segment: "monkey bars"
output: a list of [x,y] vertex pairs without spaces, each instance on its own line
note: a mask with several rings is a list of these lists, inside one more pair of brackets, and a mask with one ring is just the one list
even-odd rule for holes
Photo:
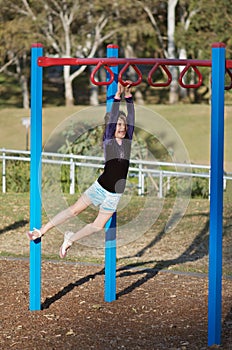
[[[96,85],[110,85],[114,80],[114,74],[111,67],[116,66],[123,66],[118,75],[118,79],[120,83],[125,86],[126,84],[125,80],[123,80],[123,76],[130,67],[132,67],[136,73],[138,78],[132,84],[132,86],[137,86],[142,82],[143,78],[142,73],[138,66],[141,65],[152,66],[148,74],[147,80],[149,85],[153,87],[166,87],[170,85],[172,81],[172,75],[168,67],[169,66],[184,66],[184,69],[180,73],[178,81],[180,86],[184,88],[197,88],[201,86],[203,82],[203,77],[198,67],[212,67],[212,60],[200,60],[178,59],[132,58],[59,58],[43,57],[38,57],[38,66],[43,67],[68,65],[73,66],[81,66],[85,65],[90,66],[96,66],[92,71],[90,78],[91,82]],[[109,79],[106,81],[96,81],[95,76],[101,68],[104,68],[109,75]],[[197,79],[197,83],[188,84],[183,81],[187,73],[192,70],[195,72]],[[224,87],[227,91],[232,88],[232,74],[230,70],[232,67],[232,60],[226,60],[226,73],[230,78],[230,85]],[[158,70],[162,70],[167,79],[165,82],[153,82],[153,76]]]

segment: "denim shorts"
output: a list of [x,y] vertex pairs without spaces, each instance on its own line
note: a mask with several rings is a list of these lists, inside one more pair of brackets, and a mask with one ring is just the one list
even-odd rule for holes
[[106,190],[99,184],[97,180],[85,191],[85,195],[90,199],[94,206],[99,206],[101,210],[102,209],[106,211],[108,211],[115,212],[117,208],[119,201],[121,197],[122,193],[112,193]]

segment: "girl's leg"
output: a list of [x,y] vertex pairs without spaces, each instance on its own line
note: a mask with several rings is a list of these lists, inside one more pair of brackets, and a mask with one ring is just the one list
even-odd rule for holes
[[112,217],[113,213],[113,212],[108,211],[100,210],[96,218],[93,223],[88,224],[81,229],[77,232],[73,234],[71,241],[73,242],[78,240],[95,232],[97,232],[103,229],[107,221]]
[[88,224],[78,231],[76,233],[68,232],[65,234],[64,241],[60,249],[60,257],[63,258],[66,256],[68,250],[74,242],[82,238],[92,234],[98,232],[103,229],[107,221],[112,217],[113,213],[113,212],[108,211],[100,210],[96,218],[93,223],[89,224]]
[[64,210],[57,214],[57,215],[44,225],[42,226],[40,230],[35,230],[32,232],[28,233],[28,237],[31,239],[35,239],[42,236],[43,235],[48,231],[54,227],[77,215],[87,208],[91,203],[90,199],[84,194],[73,204],[73,205]]
[[78,215],[90,205],[91,203],[90,199],[84,194],[74,203],[74,204],[56,215],[55,217],[41,228],[41,233],[44,234],[49,230],[54,227],[61,224],[71,218]]

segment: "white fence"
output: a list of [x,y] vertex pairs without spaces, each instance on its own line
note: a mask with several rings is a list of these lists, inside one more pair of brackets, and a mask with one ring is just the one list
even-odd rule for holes
[[[145,177],[149,176],[156,180],[158,197],[162,198],[164,194],[164,190],[169,192],[170,188],[170,182],[171,178],[186,177],[194,177],[209,178],[209,189],[210,187],[210,167],[208,166],[191,164],[186,164],[138,160],[130,159],[129,176],[134,176],[138,177],[138,195],[143,195],[145,192]],[[99,157],[69,154],[65,154],[42,152],[42,162],[57,165],[69,165],[70,169],[70,186],[69,190],[70,194],[75,194],[75,168],[78,167],[103,168],[104,164],[104,157]],[[2,162],[2,192],[6,194],[7,188],[7,160],[30,162],[30,151],[15,150],[7,149],[0,149],[0,158]],[[224,189],[226,189],[226,180],[232,180],[232,174],[224,174]],[[163,170],[164,168],[171,170]]]

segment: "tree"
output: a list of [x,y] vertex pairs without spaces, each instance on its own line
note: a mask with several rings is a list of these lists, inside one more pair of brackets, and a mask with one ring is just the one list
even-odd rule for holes
[[207,0],[198,1],[196,0],[191,0],[189,3],[185,2],[185,15],[186,21],[179,21],[176,32],[176,41],[178,49],[182,46],[184,46],[189,58],[209,59],[212,42],[221,41],[229,45],[228,48],[230,50],[231,41],[229,33],[231,29],[232,20],[231,19],[232,11],[231,2],[227,0],[211,1],[210,6]]
[[13,76],[17,80],[18,80],[21,87],[23,100],[23,107],[28,110],[29,106],[29,92],[28,88],[29,70],[28,62],[29,42],[33,40],[34,36],[32,28],[29,22],[14,16],[8,9],[10,5],[10,1],[6,1],[1,4],[1,14],[0,29],[1,33],[0,46],[0,73],[3,73],[9,76]]
[[[100,1],[88,2],[81,0],[77,1],[53,0],[40,0],[33,2],[26,0],[17,1],[13,0],[7,4],[9,12],[11,13],[15,20],[20,20],[30,24],[37,36],[45,46],[45,53],[51,55],[57,55],[60,57],[75,57],[77,52],[84,57],[94,57],[99,47],[117,31],[113,26],[109,27],[109,17],[107,11],[108,6],[101,6]],[[65,91],[65,97],[66,105],[73,105],[73,99],[72,82],[77,77],[85,70],[85,66],[79,67],[75,72],[71,72],[71,66],[64,66],[63,72]],[[106,29],[108,24],[108,31]]]
[[[20,21],[30,23],[31,29],[31,33],[34,33],[34,41],[30,40],[31,36],[26,36],[28,52],[29,56],[29,48],[32,42],[37,41],[43,42],[45,49],[45,55],[55,55],[59,57],[88,57],[101,56],[100,51],[101,53],[109,41],[120,45],[120,53],[125,46],[125,53],[128,47],[132,48],[135,55],[144,57],[149,50],[146,49],[146,42],[152,47],[157,46],[152,32],[151,27],[141,9],[135,2],[130,1],[126,3],[121,0],[106,0],[103,6],[100,0],[96,0],[89,3],[82,0],[78,1],[52,0],[39,0],[35,2],[31,2],[28,0],[6,0],[6,13],[11,15],[15,22]],[[77,67],[75,71],[68,66],[64,66],[63,70],[65,98],[67,106],[73,103],[73,93],[72,89],[74,79],[80,75],[87,67]],[[97,104],[96,97],[91,103]],[[18,33],[16,31],[15,35],[16,41]],[[99,73],[104,75],[103,69]]]
[[[154,2],[148,1],[137,1],[142,6],[148,17],[157,36],[158,42],[160,46],[163,57],[171,59],[176,58],[175,36],[176,16],[176,7],[179,0],[170,0],[166,1],[157,1],[155,6]],[[170,85],[169,101],[171,104],[178,101],[178,76],[177,67],[172,66],[169,68],[172,75],[172,81]],[[166,18],[166,24],[164,27],[161,19]]]
[[[231,50],[231,41],[230,34],[232,27],[232,11],[231,2],[227,0],[221,0],[219,1],[211,0],[210,7],[207,0],[198,1],[194,0],[189,1],[191,2],[183,1],[181,3],[185,3],[185,12],[182,16],[187,20],[178,22],[176,30],[176,41],[178,49],[185,48],[186,58],[199,59],[210,59],[211,55],[211,49],[213,42],[224,42],[227,47],[227,54],[230,54]],[[205,86],[205,90],[201,89],[202,99],[205,95],[209,97],[210,87],[210,70],[206,68],[201,70],[203,77],[203,82]],[[194,89],[195,101],[197,101],[199,92]]]
[[[159,32],[157,38],[152,30],[152,25],[148,22],[145,13],[137,2],[130,1],[126,3],[121,0],[110,1],[106,0],[103,7],[100,0],[96,0],[89,3],[82,0],[77,1],[53,0],[40,0],[33,2],[26,0],[19,1],[15,0],[10,1],[8,0],[5,7],[15,22],[22,21],[29,24],[35,37],[45,45],[45,55],[56,55],[59,57],[94,57],[103,46],[111,39],[115,43],[119,43],[121,47],[125,47],[125,55],[131,49],[134,57],[142,55],[142,57],[149,55],[151,48],[155,51],[159,51],[159,44],[163,38]],[[64,86],[66,105],[73,105],[73,95],[72,84],[75,78],[79,76],[87,67],[78,67],[75,71],[71,70],[70,66],[63,67]],[[163,6],[158,6],[158,14],[159,18],[163,18]],[[158,22],[162,29],[163,33],[166,25],[162,20]],[[162,5],[162,2],[156,0],[155,4]],[[16,40],[18,35],[16,31],[15,36]],[[96,100],[91,103],[97,104]],[[164,49],[164,45],[162,45],[162,50]],[[27,42],[27,46],[31,43]]]
[[[202,59],[210,57],[210,51],[212,42],[217,41],[224,41],[227,45],[227,51],[230,51],[231,41],[229,34],[231,30],[232,7],[229,0],[213,0],[210,5],[207,0],[197,1],[199,0],[176,0],[156,1],[146,0],[137,2],[145,11],[155,33],[157,38],[157,42],[160,47],[159,51],[162,57],[187,59],[188,58]],[[179,96],[184,98],[187,92],[192,95],[192,101],[196,101],[196,89],[193,89],[194,93],[190,90],[183,89],[178,86],[178,68],[181,73],[182,67],[170,67],[172,75],[172,80],[169,97],[169,102],[174,103],[178,101]],[[196,75],[191,71],[189,75],[192,83]],[[163,27],[163,18],[166,18],[167,25]],[[205,74],[203,69],[203,76]]]

